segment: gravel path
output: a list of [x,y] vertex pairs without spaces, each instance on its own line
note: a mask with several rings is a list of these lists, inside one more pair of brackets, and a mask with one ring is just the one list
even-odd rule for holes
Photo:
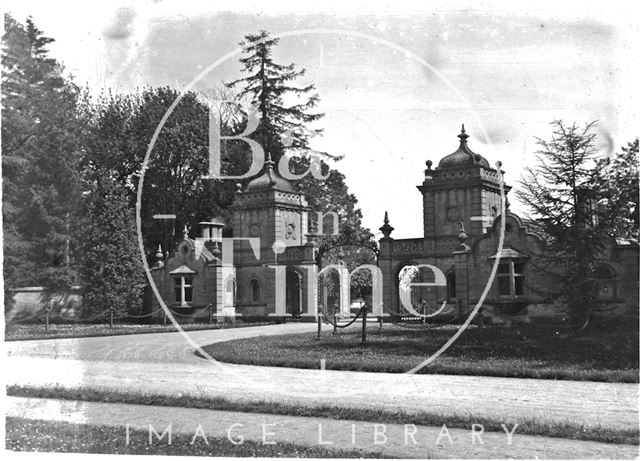
[[[476,426],[475,437],[471,430],[392,424],[379,424],[356,421],[340,421],[314,418],[165,407],[39,399],[9,397],[7,404],[7,415],[32,419],[38,419],[123,427],[122,434],[113,444],[124,444],[126,439],[125,425],[149,433],[151,427],[161,435],[170,423],[172,434],[182,433],[194,436],[198,433],[196,440],[203,443],[204,437],[219,436],[238,441],[242,438],[259,442],[287,442],[309,446],[322,444],[328,448],[349,449],[361,449],[367,452],[380,452],[389,457],[416,458],[438,457],[457,458],[482,458],[623,459],[638,458],[638,446],[617,445],[521,435],[509,424],[504,432],[482,432],[482,426]],[[156,444],[166,443],[166,436],[162,442],[154,440]],[[148,444],[148,434],[143,440]]]
[[[638,384],[627,384],[444,375],[416,375],[310,370],[211,363],[194,355],[192,346],[177,332],[124,336],[12,342],[4,344],[8,355],[6,364],[12,372],[5,377],[7,384],[60,385],[67,387],[87,386],[109,390],[215,396],[224,396],[234,399],[259,399],[307,404],[330,403],[342,406],[363,407],[395,410],[435,412],[444,415],[480,415],[510,422],[517,418],[535,418],[547,421],[580,423],[591,426],[601,425],[616,428],[638,428]],[[261,335],[306,332],[314,334],[315,324],[288,324],[234,329],[189,332],[189,336],[196,344],[204,345],[219,341]]]
[[[17,356],[40,357],[60,359],[126,361],[124,362],[193,363],[199,364],[203,361],[193,353],[194,348],[181,333],[149,333],[137,335],[128,335],[40,340],[14,341],[4,343],[8,356]],[[285,324],[251,327],[191,331],[184,333],[197,344],[202,346],[216,342],[267,335],[277,335],[317,331],[317,325],[313,323],[291,323]],[[327,330],[324,334],[331,334]]]

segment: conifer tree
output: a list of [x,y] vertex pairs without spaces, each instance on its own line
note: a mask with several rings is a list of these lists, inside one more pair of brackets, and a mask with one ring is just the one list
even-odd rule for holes
[[128,204],[127,192],[125,188],[108,177],[99,177],[95,183],[94,189],[85,196],[84,216],[82,222],[82,259],[81,272],[83,283],[83,318],[101,317],[103,321],[107,313],[112,310],[117,317],[127,314],[136,315],[141,313],[142,303],[142,295],[146,280],[137,243],[134,211]]
[[[305,69],[297,69],[295,64],[281,65],[273,60],[273,51],[280,40],[270,37],[266,30],[255,34],[248,34],[241,44],[245,56],[240,61],[247,76],[231,82],[227,85],[238,90],[238,100],[247,101],[257,108],[260,119],[258,127],[251,136],[258,142],[277,164],[282,155],[289,152],[295,155],[290,162],[290,168],[297,173],[307,171],[310,163],[309,153],[339,160],[340,156],[310,149],[309,140],[323,132],[321,128],[311,128],[312,124],[322,118],[324,114],[312,111],[320,101],[313,84],[295,85],[295,81],[305,76]],[[327,179],[318,179],[308,173],[297,185],[306,195],[311,207],[316,211],[337,213],[340,220],[340,235],[322,238],[323,244],[328,246],[340,243],[357,244],[369,242],[372,234],[361,226],[362,212],[356,208],[357,198],[348,192],[344,175],[324,164],[321,173]],[[296,102],[286,104],[284,100]]]
[[[324,114],[312,111],[320,101],[313,84],[295,85],[295,81],[305,76],[305,70],[296,68],[295,64],[281,65],[273,60],[273,51],[279,40],[271,37],[264,30],[256,34],[247,35],[241,44],[245,56],[240,61],[247,76],[229,83],[229,87],[238,89],[238,99],[250,103],[256,107],[260,120],[258,127],[251,136],[278,165],[282,156],[288,153],[295,155],[290,161],[290,169],[296,173],[307,171],[310,164],[310,153],[325,158],[340,160],[340,156],[310,149],[309,140],[322,133],[323,129],[311,128],[312,124],[322,118]],[[311,215],[312,227],[319,228],[315,212],[335,212],[339,218],[339,226],[337,236],[327,220],[323,235],[318,235],[314,238],[319,245],[318,262],[326,265],[336,261],[339,253],[351,270],[363,263],[375,263],[376,243],[372,240],[373,234],[361,226],[362,213],[357,207],[357,197],[349,193],[344,174],[323,164],[321,172],[325,179],[320,179],[308,174],[297,183],[298,187],[306,196],[312,211]],[[355,292],[366,292],[371,285],[370,276],[365,270],[353,276]]]
[[75,242],[72,236],[80,198],[78,167],[81,150],[80,146],[81,126],[76,116],[76,105],[79,92],[77,87],[63,76],[63,68],[57,61],[49,57],[47,46],[54,40],[45,36],[29,18],[24,26],[6,13],[3,41],[2,72],[2,139],[4,260],[5,300],[11,301],[10,289],[17,286],[42,285],[52,288],[67,288],[76,281],[74,259]]
[[532,212],[548,242],[547,248],[532,260],[533,269],[544,274],[549,282],[546,294],[567,304],[572,318],[581,324],[588,319],[596,306],[599,289],[598,268],[609,255],[615,232],[615,222],[623,209],[616,204],[621,201],[609,195],[610,200],[607,205],[601,200],[599,206],[598,199],[608,194],[602,187],[600,164],[596,162],[597,156],[595,122],[589,123],[582,128],[574,124],[569,126],[560,120],[552,122],[554,129],[550,140],[538,139],[537,165],[525,170],[517,196]]
[[277,164],[285,151],[306,154],[309,148],[309,138],[322,133],[321,129],[310,129],[309,124],[322,118],[324,114],[310,112],[320,101],[313,84],[298,86],[293,83],[305,74],[305,69],[296,69],[295,64],[281,65],[273,61],[273,49],[278,43],[280,39],[270,37],[266,30],[258,33],[246,35],[244,41],[240,43],[246,56],[240,59],[243,66],[243,71],[249,74],[228,84],[229,88],[239,88],[238,98],[252,104],[256,109],[260,118],[259,125],[251,137],[258,142]]

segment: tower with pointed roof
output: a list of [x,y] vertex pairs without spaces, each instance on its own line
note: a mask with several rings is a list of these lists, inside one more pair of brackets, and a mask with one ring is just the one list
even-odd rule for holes
[[[423,196],[423,231],[428,248],[431,241],[435,247],[438,240],[443,239],[453,240],[457,237],[462,222],[469,237],[473,238],[480,236],[486,232],[501,208],[498,171],[492,168],[486,159],[469,148],[468,141],[469,136],[466,132],[463,123],[459,139],[459,146],[456,151],[442,158],[436,168],[432,169],[432,162],[428,160],[423,183],[417,186]],[[437,253],[439,248],[430,248]]]
[[[236,268],[238,290],[238,302],[242,315],[250,316],[279,315],[302,315],[308,306],[306,288],[308,284],[308,273],[302,268],[315,264],[313,248],[307,245],[308,223],[308,205],[305,195],[299,191],[286,179],[280,176],[274,168],[274,163],[269,156],[261,173],[249,182],[244,190],[239,187],[231,209],[233,214],[233,238],[258,238],[260,243],[260,253],[257,259],[247,242],[239,242],[234,249],[234,264]],[[281,268],[280,281],[276,280],[278,270],[276,266]]]
[[276,241],[284,248],[306,244],[308,203],[304,194],[295,190],[292,184],[286,179],[281,177],[274,169],[274,163],[269,156],[262,173],[248,183],[244,191],[239,188],[232,206],[233,216],[233,237],[251,237],[260,239],[261,253],[260,259],[263,264],[276,261],[273,246]]
[[472,151],[468,144],[469,136],[462,124],[457,151],[443,157],[434,169],[432,160],[427,160],[423,183],[417,187],[423,196],[423,236],[415,239],[394,239],[390,234],[394,231],[389,222],[389,216],[385,213],[384,224],[380,229],[384,236],[380,241],[379,266],[383,272],[384,288],[383,293],[385,305],[392,306],[394,312],[403,313],[405,308],[400,305],[400,292],[398,282],[405,267],[423,265],[414,281],[433,283],[435,274],[424,265],[436,266],[444,275],[447,286],[420,286],[411,292],[413,306],[441,306],[443,302],[455,307],[455,315],[462,315],[469,310],[472,301],[476,295],[477,287],[469,281],[469,271],[477,269],[478,260],[473,260],[472,249],[476,243],[486,237],[501,209],[501,201],[499,172],[491,167],[487,159]]

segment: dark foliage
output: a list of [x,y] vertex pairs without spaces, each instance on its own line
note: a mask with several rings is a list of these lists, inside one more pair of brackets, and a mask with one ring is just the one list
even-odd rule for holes
[[550,140],[538,139],[537,166],[527,169],[517,193],[518,198],[530,209],[543,235],[547,236],[548,246],[542,253],[534,255],[532,266],[550,281],[546,294],[549,299],[557,299],[566,303],[573,319],[581,326],[598,305],[597,299],[601,284],[598,268],[609,256],[610,250],[620,229],[633,236],[631,229],[637,217],[637,153],[633,155],[633,148],[613,160],[597,160],[595,121],[581,128],[574,124],[570,126],[559,120],[552,123],[553,132]]
[[11,299],[10,289],[19,286],[44,285],[57,289],[66,289],[76,282],[76,249],[73,238],[80,199],[79,160],[81,156],[82,127],[76,110],[79,90],[72,82],[62,77],[63,69],[59,63],[48,57],[47,46],[54,40],[45,36],[29,18],[24,26],[6,13],[2,61],[2,135],[4,264],[5,298],[9,303]]

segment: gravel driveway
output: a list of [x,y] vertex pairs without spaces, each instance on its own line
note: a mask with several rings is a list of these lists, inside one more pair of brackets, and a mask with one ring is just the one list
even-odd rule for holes
[[[408,375],[325,370],[309,370],[212,363],[195,355],[193,346],[179,332],[138,335],[11,342],[5,344],[7,362],[6,384],[81,386],[130,392],[224,396],[231,399],[259,399],[308,404],[331,403],[335,405],[395,410],[436,412],[444,415],[477,415],[511,422],[516,418],[536,418],[548,421],[579,423],[589,426],[601,425],[616,428],[638,428],[638,384],[542,380],[450,375]],[[194,344],[204,345],[227,340],[268,334],[301,333],[315,334],[316,324],[290,324],[192,332],[188,334]]]

